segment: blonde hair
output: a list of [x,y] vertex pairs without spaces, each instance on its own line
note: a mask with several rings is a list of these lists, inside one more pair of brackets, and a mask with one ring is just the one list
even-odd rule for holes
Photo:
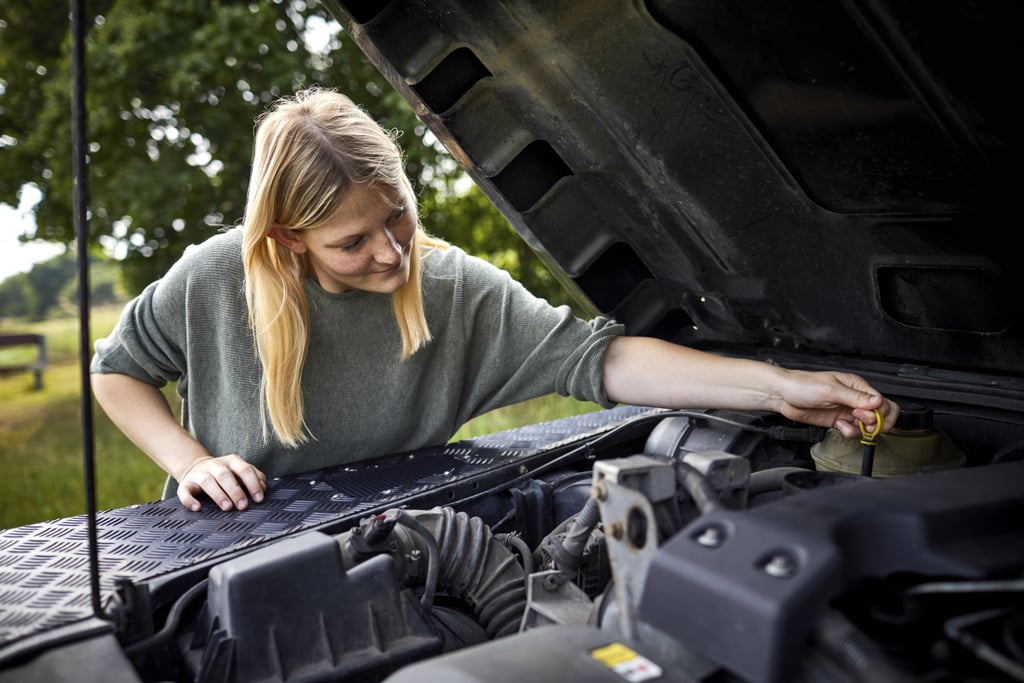
[[[264,438],[267,438],[267,418],[280,442],[289,447],[298,447],[311,437],[305,424],[301,379],[309,339],[309,306],[302,286],[309,267],[305,255],[295,254],[269,236],[275,225],[301,231],[319,226],[330,217],[355,183],[371,185],[387,194],[415,196],[404,169],[401,151],[395,141],[396,135],[383,129],[348,97],[329,89],[313,88],[279,100],[258,118],[244,224],[243,254],[250,325],[263,372],[260,389]],[[417,222],[410,258],[410,280],[392,295],[394,313],[402,338],[401,360],[405,360],[431,340],[423,309],[420,270],[421,251],[429,247],[443,247],[447,244],[426,234]]]

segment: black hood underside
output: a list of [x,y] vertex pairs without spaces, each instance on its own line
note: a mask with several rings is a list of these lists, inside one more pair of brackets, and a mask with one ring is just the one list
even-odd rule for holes
[[792,2],[680,0],[558,2],[447,0],[332,0],[331,7],[348,32],[524,237],[586,302],[625,323],[628,331],[740,354],[781,352],[1018,376],[1024,365],[1020,271],[1012,244],[1011,165],[1019,144],[1001,88],[1006,86],[1019,5],[991,0]]

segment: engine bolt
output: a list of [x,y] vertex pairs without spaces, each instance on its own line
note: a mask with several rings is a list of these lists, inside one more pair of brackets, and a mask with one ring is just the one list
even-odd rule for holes
[[711,548],[715,548],[721,545],[724,539],[721,531],[715,527],[708,527],[701,532],[695,539],[697,543],[703,546]]
[[769,559],[763,566],[765,573],[778,578],[789,578],[796,574],[797,568],[796,562],[790,557],[784,554],[776,554]]
[[609,532],[613,538],[617,540],[621,540],[624,535],[624,529],[623,525],[621,521],[616,521],[611,524],[609,528]]
[[548,574],[543,579],[543,588],[549,592],[556,592],[559,588],[566,580],[564,575],[560,574]]

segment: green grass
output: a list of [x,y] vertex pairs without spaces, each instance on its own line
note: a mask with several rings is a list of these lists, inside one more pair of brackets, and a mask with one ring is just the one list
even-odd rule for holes
[[[29,371],[0,378],[0,530],[84,513],[85,508],[81,391],[82,379],[79,363],[79,322],[74,318],[59,318],[36,323],[17,324],[6,321],[0,326],[0,334],[39,333],[46,335],[48,362],[42,391],[33,390],[33,375]],[[166,475],[120,433],[94,401],[90,401],[92,415],[97,506],[101,511],[159,499]],[[551,395],[485,414],[464,425],[452,440],[458,440],[596,410],[597,405]],[[101,308],[90,312],[90,338],[105,336],[117,321],[119,308]],[[27,353],[21,349],[5,349],[0,357],[0,365],[14,362],[8,353]],[[177,399],[171,387],[165,391],[174,406]]]
[[[40,333],[46,335],[48,364],[43,374],[44,389],[34,390],[32,373],[19,373],[0,378],[0,490],[0,529],[79,514],[85,511],[82,402],[81,397],[82,375],[78,362],[79,324],[73,317],[28,324],[3,323],[2,333]],[[97,506],[103,510],[157,499],[161,492],[162,472],[117,430],[94,401],[90,401],[93,423]],[[112,327],[118,314],[118,309],[94,310],[90,316],[91,337],[104,336]]]

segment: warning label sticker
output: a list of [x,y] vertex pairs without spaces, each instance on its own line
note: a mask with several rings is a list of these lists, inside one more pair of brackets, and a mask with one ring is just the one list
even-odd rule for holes
[[630,683],[638,683],[662,677],[662,670],[659,666],[620,643],[613,643],[592,651],[591,656]]

